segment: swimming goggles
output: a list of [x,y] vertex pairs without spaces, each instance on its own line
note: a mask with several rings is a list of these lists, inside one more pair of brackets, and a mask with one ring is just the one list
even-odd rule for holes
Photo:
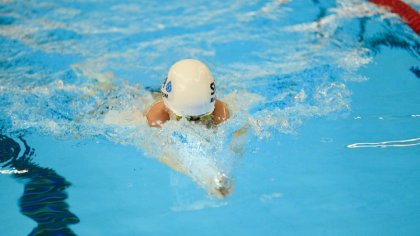
[[[212,120],[213,116],[211,113],[209,114],[198,116],[185,116],[185,119],[188,121],[197,121],[206,122]],[[181,120],[183,117],[183,116],[175,114],[174,114],[176,118],[177,121]]]

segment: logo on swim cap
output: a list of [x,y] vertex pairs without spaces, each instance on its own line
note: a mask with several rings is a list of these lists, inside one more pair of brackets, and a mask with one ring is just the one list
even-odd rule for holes
[[169,84],[168,82],[166,86],[166,90],[169,94],[170,93],[172,89],[172,85],[170,80]]

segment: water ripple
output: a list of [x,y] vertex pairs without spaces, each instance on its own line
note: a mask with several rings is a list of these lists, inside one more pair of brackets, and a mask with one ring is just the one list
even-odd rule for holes
[[356,143],[348,145],[346,146],[349,148],[377,148],[396,147],[402,147],[415,146],[420,145],[420,138],[415,138],[413,139],[402,140],[392,141],[387,141],[372,143]]

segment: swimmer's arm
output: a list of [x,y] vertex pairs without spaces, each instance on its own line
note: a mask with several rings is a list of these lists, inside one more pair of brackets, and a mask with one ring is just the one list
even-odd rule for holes
[[154,127],[161,127],[161,123],[162,124],[169,120],[169,115],[165,108],[164,104],[162,100],[159,101],[154,103],[149,109],[146,113],[146,115],[147,121],[149,126]]
[[213,121],[216,125],[221,123],[228,119],[229,119],[230,115],[226,104],[223,102],[217,99],[216,98],[215,107],[215,108],[213,112]]

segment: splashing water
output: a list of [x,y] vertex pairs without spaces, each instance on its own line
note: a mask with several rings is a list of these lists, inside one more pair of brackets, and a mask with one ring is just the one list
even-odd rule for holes
[[[371,61],[371,50],[353,36],[339,31],[356,19],[375,16],[390,19],[395,17],[363,1],[340,1],[313,8],[330,9],[322,17],[315,10],[306,20],[292,14],[299,9],[295,1],[271,1],[267,3],[251,1],[210,1],[180,2],[164,5],[148,1],[141,3],[130,1],[123,4],[118,1],[27,2],[7,1],[1,4],[0,49],[0,125],[5,134],[26,131],[37,132],[63,139],[86,139],[102,136],[116,143],[135,145],[149,155],[185,173],[211,193],[219,195],[231,187],[231,171],[244,144],[238,136],[250,135],[263,139],[277,133],[294,133],[306,118],[344,112],[349,109],[350,95],[345,83],[367,79],[357,74],[357,70]],[[218,98],[227,103],[232,115],[231,120],[211,130],[185,122],[167,122],[162,129],[148,128],[143,114],[154,100],[151,90],[158,88],[168,69],[176,61],[187,57],[198,58],[207,62],[216,79]]]

